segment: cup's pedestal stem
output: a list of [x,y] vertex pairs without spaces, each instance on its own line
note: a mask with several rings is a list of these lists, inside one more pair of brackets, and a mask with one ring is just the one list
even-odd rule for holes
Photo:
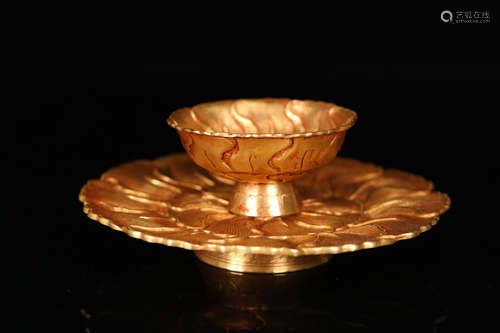
[[[239,183],[235,185],[233,196],[229,204],[229,210],[235,214],[252,217],[260,217],[264,218],[290,215],[300,212],[301,206],[292,183],[277,183]],[[291,272],[311,268],[327,262],[331,257],[331,255],[312,255],[300,256],[270,255],[230,252],[194,251],[197,257],[202,261],[210,265],[221,268],[239,272],[258,273],[276,273]]]
[[255,217],[269,217],[291,215],[299,212],[301,207],[292,183],[239,183],[235,185],[232,199],[229,204],[230,211],[236,214],[241,215]]

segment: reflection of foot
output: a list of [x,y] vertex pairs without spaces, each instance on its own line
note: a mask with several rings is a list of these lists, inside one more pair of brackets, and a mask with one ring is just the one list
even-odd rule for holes
[[303,271],[297,272],[278,274],[258,274],[240,273],[214,267],[198,261],[198,268],[202,274],[205,283],[208,296],[216,302],[230,308],[245,310],[256,310],[280,309],[284,310],[297,305],[299,302],[300,295],[312,281],[317,284],[323,284],[322,279],[326,270],[326,266],[319,266],[315,268]]
[[[411,262],[398,262],[398,257],[380,249],[363,254],[355,253],[336,256],[330,263],[311,269],[297,272],[280,274],[248,274],[219,269],[203,263],[184,251],[172,249],[175,254],[169,257],[161,247],[154,251],[145,251],[135,257],[135,248],[124,250],[125,256],[118,259],[121,264],[113,263],[114,269],[94,269],[89,271],[81,292],[74,291],[75,312],[92,332],[111,331],[136,332],[159,332],[163,330],[183,332],[212,332],[243,331],[245,327],[272,332],[431,332],[434,325],[447,325],[447,301],[435,289],[428,271],[420,271],[421,266],[416,266]],[[88,318],[81,313],[82,307],[92,317]],[[172,267],[183,267],[178,271],[172,272]],[[116,255],[106,254],[107,258],[112,259]],[[130,257],[145,259],[130,261]]]
[[[208,294],[209,304],[196,314],[197,326],[200,331],[212,329],[241,331],[250,330],[305,332],[311,331],[318,332],[431,332],[437,318],[445,318],[446,310],[435,290],[429,287],[429,281],[419,274],[404,280],[399,279],[393,271],[367,272],[362,277],[357,270],[346,270],[346,274],[343,278],[333,270],[337,263],[320,266],[312,269],[298,272],[279,274],[250,274],[233,272],[216,268],[198,261],[198,267],[203,276]],[[349,257],[346,262],[340,264],[345,270],[347,261],[360,264],[359,259]],[[400,272],[399,266],[392,269]],[[401,290],[405,290],[405,294],[401,296]]]
[[316,311],[312,308],[305,308],[293,307],[283,310],[276,309],[256,310],[246,310],[234,309],[216,305],[209,308],[201,315],[204,322],[199,324],[205,329],[214,328],[224,329],[221,331],[246,331],[261,330],[279,332],[308,332],[312,331],[317,332],[317,328],[329,328],[324,332],[332,332],[332,329],[353,326],[349,323],[343,323],[336,320],[334,316],[327,312]]

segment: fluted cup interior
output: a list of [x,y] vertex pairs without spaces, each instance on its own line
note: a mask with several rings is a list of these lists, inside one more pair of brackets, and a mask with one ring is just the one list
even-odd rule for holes
[[176,111],[169,117],[168,122],[171,126],[184,131],[212,136],[235,137],[294,137],[319,135],[346,130],[352,126],[356,119],[356,112],[331,103],[305,100],[295,100],[284,98],[265,98],[263,99],[247,99],[218,101],[200,104],[193,107],[183,108]]

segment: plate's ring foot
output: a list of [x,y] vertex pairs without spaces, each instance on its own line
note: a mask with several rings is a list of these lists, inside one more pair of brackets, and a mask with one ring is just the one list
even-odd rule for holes
[[272,255],[252,254],[230,253],[226,253],[210,251],[194,251],[196,256],[203,262],[216,267],[238,272],[253,273],[280,273],[297,271],[312,268],[322,264],[328,262],[332,255],[314,255],[294,256]]

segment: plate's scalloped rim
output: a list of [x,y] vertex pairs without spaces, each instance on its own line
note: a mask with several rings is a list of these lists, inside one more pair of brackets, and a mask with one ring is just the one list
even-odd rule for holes
[[[431,218],[427,224],[420,225],[418,229],[412,232],[396,235],[389,235],[376,240],[360,242],[361,243],[347,243],[340,246],[308,247],[299,249],[295,249],[286,247],[275,247],[253,246],[242,245],[196,244],[190,242],[173,239],[166,237],[153,236],[129,227],[122,228],[116,224],[111,220],[93,212],[91,208],[87,205],[85,196],[82,193],[83,187],[78,199],[84,204],[83,210],[89,218],[98,222],[115,230],[124,232],[131,237],[143,240],[147,242],[182,248],[189,250],[197,250],[221,252],[230,252],[248,254],[281,255],[292,256],[331,254],[337,254],[384,246],[393,244],[397,241],[414,238],[422,233],[427,231],[437,224],[440,216]],[[448,204],[443,211],[449,209],[450,204],[449,195],[442,193],[448,197]]]

